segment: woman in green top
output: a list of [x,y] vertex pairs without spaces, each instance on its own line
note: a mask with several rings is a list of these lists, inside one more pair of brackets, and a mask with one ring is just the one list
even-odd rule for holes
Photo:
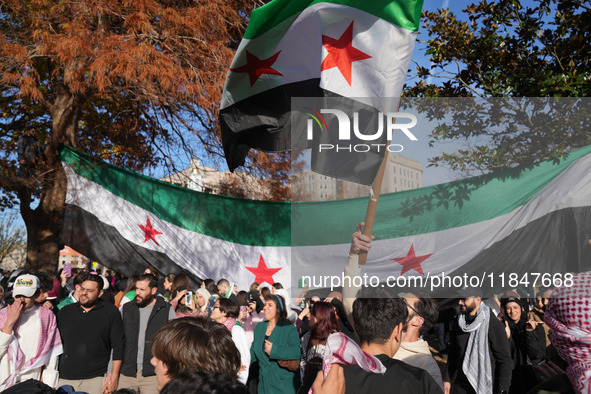
[[271,295],[265,298],[265,305],[263,309],[265,321],[260,323],[255,327],[254,338],[251,348],[251,362],[259,361],[259,371],[258,394],[274,394],[278,393],[295,394],[300,384],[299,378],[297,373],[279,365],[278,361],[289,360],[299,360],[301,355],[300,341],[297,329],[287,319],[287,313],[284,299],[277,295]]

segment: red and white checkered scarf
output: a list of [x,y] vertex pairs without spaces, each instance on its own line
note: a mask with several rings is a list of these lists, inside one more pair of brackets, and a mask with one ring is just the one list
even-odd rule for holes
[[552,293],[544,320],[551,329],[551,339],[559,354],[569,365],[566,372],[575,391],[580,394],[591,394],[591,272],[584,272],[575,276],[573,280],[573,286],[558,288]]
[[[61,338],[58,330],[55,316],[53,312],[46,308],[35,305],[33,308],[38,308],[41,324],[36,357],[26,360],[16,337],[20,323],[20,318],[13,328],[13,336],[7,351],[7,355],[10,362],[10,368],[11,374],[2,384],[8,387],[13,385],[17,376],[47,364],[52,357],[58,356],[63,353]],[[7,307],[0,311],[0,327],[3,327],[6,321],[7,313]]]
[[228,318],[222,323],[231,333],[233,329],[237,322],[237,319],[235,318]]
[[[323,373],[325,380],[330,370],[332,364],[357,365],[368,372],[384,374],[387,368],[374,356],[364,352],[357,344],[357,343],[341,332],[336,332],[328,336],[325,348],[323,362]],[[310,389],[309,394],[312,394],[312,389]]]

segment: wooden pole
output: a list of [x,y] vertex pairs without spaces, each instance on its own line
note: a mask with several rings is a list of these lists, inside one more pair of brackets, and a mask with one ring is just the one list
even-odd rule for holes
[[[388,141],[382,162],[371,187],[368,205],[363,232],[364,235],[371,237],[378,203],[381,191],[381,188],[388,156],[388,148],[392,141]],[[361,265],[365,265],[367,261],[367,252],[361,251],[359,255],[358,264]],[[398,111],[402,98],[399,98],[396,107],[396,112]]]
[[[383,160],[377,173],[371,188],[363,232],[364,235],[371,237],[379,198],[388,155],[388,149],[386,149]],[[365,265],[367,260],[367,252],[361,251],[359,255],[358,264],[361,265]],[[389,140],[388,145],[389,147],[390,142]]]

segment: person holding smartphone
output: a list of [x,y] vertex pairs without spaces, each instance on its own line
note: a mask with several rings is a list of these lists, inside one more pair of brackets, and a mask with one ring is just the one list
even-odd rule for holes
[[173,294],[173,298],[170,302],[171,306],[174,310],[177,317],[193,316],[197,309],[195,301],[192,292],[183,286],[179,286]]
[[246,312],[246,316],[242,323],[248,340],[249,348],[254,339],[254,332],[256,325],[264,320],[264,314],[261,307],[260,311],[257,304],[259,299],[258,291],[254,290],[254,291],[249,292],[247,299]]

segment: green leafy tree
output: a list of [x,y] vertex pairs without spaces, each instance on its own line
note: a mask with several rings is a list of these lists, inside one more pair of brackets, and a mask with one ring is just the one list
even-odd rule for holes
[[[417,79],[406,95],[418,97],[506,97],[543,97],[547,98],[584,97],[591,95],[591,9],[588,2],[580,0],[542,0],[527,3],[516,0],[502,0],[493,2],[485,1],[467,6],[461,15],[456,16],[447,9],[422,14],[429,39],[425,41],[431,67],[417,66]],[[489,101],[487,106],[482,99],[468,109],[463,102],[452,105],[454,120],[443,122],[431,135],[431,143],[458,142],[459,150],[431,158],[431,165],[450,167],[457,170],[476,170],[484,172],[528,164],[566,154],[571,150],[589,144],[591,133],[588,127],[589,104],[583,99],[567,101],[561,100],[534,101],[523,100]],[[439,110],[427,111],[433,119],[444,119]]]

